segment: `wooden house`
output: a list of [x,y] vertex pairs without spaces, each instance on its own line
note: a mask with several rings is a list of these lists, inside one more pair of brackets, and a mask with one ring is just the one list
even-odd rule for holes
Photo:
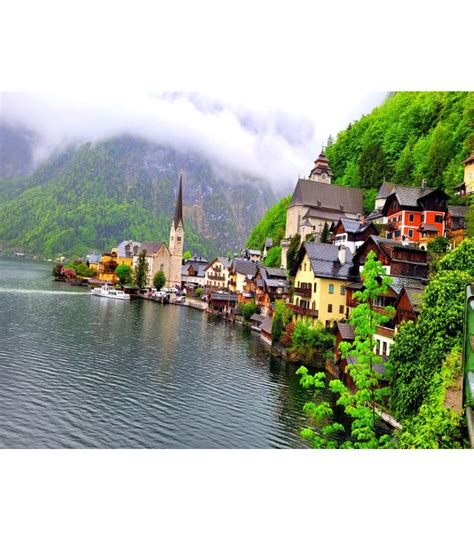
[[265,316],[271,316],[273,312],[273,308],[275,300],[280,299],[287,301],[289,298],[289,281],[285,270],[279,268],[259,267],[255,279],[255,297],[256,303],[259,308],[261,314]]
[[466,227],[465,218],[466,214],[470,208],[469,206],[447,206],[446,223],[446,237],[454,247],[461,243],[464,239],[466,235]]
[[241,293],[247,288],[246,283],[251,282],[255,277],[257,272],[258,266],[256,262],[246,259],[236,258],[230,263],[229,270],[229,290],[236,293]]
[[355,253],[356,249],[371,235],[378,235],[378,231],[372,222],[368,221],[364,218],[359,220],[347,218],[340,218],[336,223],[331,226],[330,231],[332,235],[333,244],[337,246],[345,246],[349,248],[352,254]]

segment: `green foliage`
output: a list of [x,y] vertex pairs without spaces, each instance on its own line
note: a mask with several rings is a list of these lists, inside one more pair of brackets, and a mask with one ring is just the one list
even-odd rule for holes
[[324,360],[327,353],[334,345],[334,335],[324,327],[319,320],[313,326],[309,325],[302,321],[298,321],[296,324],[291,336],[292,343],[291,350],[297,354],[299,360],[306,363],[310,363],[315,360]]
[[[387,309],[388,314],[382,314],[372,309],[373,302],[376,297],[386,292],[391,282],[391,278],[387,276],[381,263],[375,259],[375,252],[370,252],[361,273],[364,289],[353,294],[359,303],[353,310],[349,321],[354,327],[355,338],[353,343],[341,342],[340,347],[343,359],[350,355],[356,358],[356,362],[347,366],[347,370],[355,384],[356,389],[353,393],[339,380],[334,380],[329,383],[330,390],[338,395],[337,403],[352,418],[350,438],[340,446],[346,448],[383,448],[391,446],[390,436],[385,435],[378,437],[375,426],[376,420],[375,404],[381,404],[387,395],[387,389],[381,386],[381,376],[373,367],[381,361],[374,352],[376,326],[388,321],[393,310]],[[313,447],[335,448],[338,444],[333,436],[344,431],[342,424],[333,422],[334,413],[328,402],[317,403],[309,401],[303,409],[318,426],[319,431],[309,427],[300,434],[310,441]],[[305,388],[314,387],[317,399],[321,389],[325,387],[324,374],[309,375],[305,367],[301,367],[297,373],[302,375],[301,383]]]
[[462,424],[462,416],[452,408],[445,408],[446,388],[452,384],[455,377],[460,375],[460,364],[457,360],[460,356],[460,348],[456,346],[448,355],[444,361],[440,372],[436,372],[431,380],[427,396],[416,415],[404,420],[402,428],[395,432],[398,448],[444,449],[459,448],[463,447]]
[[432,256],[436,255],[445,254],[447,251],[449,246],[449,242],[446,237],[439,236],[434,239],[428,243],[428,251]]
[[55,279],[57,279],[61,277],[63,266],[61,263],[57,262],[54,266],[52,270],[52,274]]
[[279,342],[281,338],[285,328],[290,322],[292,317],[292,313],[283,300],[275,300],[275,306],[273,315],[272,328],[272,341]]
[[196,296],[200,298],[203,294],[204,293],[204,289],[199,287],[197,288],[196,288],[194,292]]
[[142,250],[139,255],[138,259],[133,275],[134,284],[141,289],[147,286],[147,278],[149,267],[148,263],[146,259],[146,251]]
[[[390,404],[395,415],[402,420],[417,414],[422,404],[428,400],[433,381],[441,371],[443,361],[450,352],[461,344],[462,328],[462,318],[466,285],[472,282],[474,274],[474,242],[468,238],[439,261],[437,274],[431,279],[424,293],[421,312],[415,324],[409,322],[402,324],[391,349],[389,368],[389,376],[392,389]],[[412,347],[416,343],[416,354]]]
[[96,275],[95,271],[94,271],[88,267],[86,263],[79,261],[74,261],[74,262],[64,267],[65,268],[74,269],[76,273],[77,276],[86,277],[92,277]]
[[287,255],[287,269],[291,271],[291,269],[295,263],[301,243],[301,238],[300,234],[295,234],[291,239],[290,244],[288,248]]
[[377,189],[385,179],[406,185],[420,185],[425,178],[430,186],[443,186],[451,195],[453,186],[462,182],[463,169],[459,163],[469,155],[469,149],[474,147],[474,100],[472,92],[395,92],[388,96],[382,105],[352,124],[344,131],[338,134],[336,142],[327,148],[326,153],[334,173],[336,183],[346,185]]
[[188,250],[186,251],[185,251],[183,255],[183,258],[186,262],[186,260],[191,259],[192,255],[190,251]]
[[375,199],[378,192],[378,188],[372,188],[364,190],[364,196],[363,205],[364,213],[367,215],[371,213],[374,209],[375,205]]
[[115,273],[117,276],[121,285],[129,284],[131,282],[132,274],[132,269],[129,265],[125,264],[121,264],[116,268]]
[[252,301],[248,303],[244,303],[240,304],[240,308],[245,321],[250,321],[250,318],[256,313],[258,309],[256,304],[254,300],[252,300]]
[[329,243],[329,238],[330,234],[329,227],[327,222],[325,222],[324,225],[323,229],[321,233],[321,237],[320,242],[323,243]]
[[466,214],[465,218],[466,224],[466,234],[470,237],[474,238],[474,204],[471,204],[469,209]]
[[279,246],[274,246],[268,250],[266,258],[264,260],[264,265],[267,267],[280,267],[281,265],[281,254],[282,248]]
[[153,285],[157,290],[161,290],[161,288],[165,285],[166,281],[166,277],[163,271],[159,271],[157,272],[156,272],[153,278]]
[[272,207],[267,212],[253,230],[247,242],[247,248],[263,250],[266,238],[272,238],[274,245],[278,244],[284,236],[286,227],[286,212],[292,196],[288,196]]

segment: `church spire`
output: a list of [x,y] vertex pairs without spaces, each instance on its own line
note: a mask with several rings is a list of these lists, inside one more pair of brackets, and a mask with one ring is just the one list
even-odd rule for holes
[[180,176],[180,181],[177,199],[174,220],[174,227],[177,228],[181,221],[181,223],[182,227],[183,225],[183,221],[182,214],[183,216],[182,207],[182,173]]
[[320,154],[314,163],[314,166],[310,173],[309,178],[310,180],[314,180],[320,182],[327,183],[331,183],[331,179],[333,174],[331,169],[329,165],[329,162],[324,152],[324,145]]

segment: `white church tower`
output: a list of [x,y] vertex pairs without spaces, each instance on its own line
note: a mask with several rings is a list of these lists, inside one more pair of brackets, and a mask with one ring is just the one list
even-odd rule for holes
[[174,219],[171,225],[170,234],[169,250],[170,252],[170,267],[167,287],[181,287],[181,280],[182,264],[184,241],[184,228],[182,202],[182,176],[181,174]]
[[323,148],[318,158],[315,160],[313,169],[311,171],[309,176],[309,180],[313,180],[319,182],[330,184],[333,174]]

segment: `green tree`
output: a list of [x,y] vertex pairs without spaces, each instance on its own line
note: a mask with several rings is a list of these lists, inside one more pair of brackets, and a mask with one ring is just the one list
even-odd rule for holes
[[272,341],[279,342],[281,338],[285,328],[290,322],[292,317],[292,313],[283,300],[275,300],[275,306],[273,315],[272,328]]
[[163,271],[160,271],[156,272],[153,278],[153,284],[156,289],[159,290],[165,285],[166,281],[166,277]]
[[246,303],[242,303],[240,306],[241,311],[245,321],[250,321],[250,318],[256,313],[258,309],[256,304],[254,300],[250,301],[252,302]]
[[[353,310],[349,321],[354,327],[355,339],[353,343],[341,342],[339,347],[343,358],[356,357],[356,362],[347,366],[347,370],[357,388],[353,393],[339,380],[334,380],[329,383],[330,389],[338,395],[337,405],[344,407],[344,411],[352,418],[350,437],[340,447],[367,448],[390,447],[390,436],[378,436],[375,427],[377,416],[375,409],[376,405],[382,403],[387,395],[387,389],[381,386],[381,375],[373,367],[381,361],[375,353],[375,339],[376,327],[388,321],[393,314],[393,308],[387,307],[385,315],[373,310],[373,303],[378,296],[386,293],[391,282],[380,262],[376,260],[374,252],[370,251],[361,273],[364,288],[354,294],[354,298],[360,302]],[[339,423],[333,421],[334,411],[327,401],[317,402],[312,401],[305,404],[304,410],[317,426],[303,429],[301,435],[316,448],[326,447],[335,448],[338,444],[334,437],[337,433],[344,433],[344,427]],[[301,383],[305,388],[314,387],[316,391],[316,398],[319,399],[320,390],[325,387],[325,374],[321,372],[311,376],[303,365],[296,372],[301,375]]]
[[452,149],[453,143],[450,132],[444,125],[439,123],[433,131],[431,138],[431,142],[427,158],[427,174],[430,185],[439,187],[443,185],[443,174],[445,169],[448,165],[452,154]]
[[323,362],[326,355],[334,345],[334,335],[324,327],[320,321],[316,321],[315,325],[309,325],[302,321],[298,321],[292,331],[291,338],[292,342],[291,351],[295,352],[301,362],[308,363],[315,361]]
[[328,224],[325,221],[324,226],[321,235],[320,243],[329,243],[329,239],[330,233]]
[[280,246],[274,246],[268,250],[267,255],[264,261],[264,265],[268,267],[280,267],[281,265],[281,252],[282,250]]
[[191,259],[192,255],[190,251],[188,250],[184,252],[183,257],[184,260],[188,260]]
[[196,288],[194,292],[196,296],[200,298],[203,294],[204,293],[204,289],[199,287],[197,288]]
[[115,271],[116,274],[119,279],[119,284],[124,285],[130,283],[132,276],[132,268],[128,265],[123,263],[117,267]]
[[142,250],[139,255],[138,259],[133,276],[135,285],[141,289],[147,286],[147,279],[149,267],[146,257],[146,250]]
[[299,233],[293,236],[290,242],[287,253],[287,270],[291,270],[296,260],[297,255],[300,247],[301,241],[301,237]]

